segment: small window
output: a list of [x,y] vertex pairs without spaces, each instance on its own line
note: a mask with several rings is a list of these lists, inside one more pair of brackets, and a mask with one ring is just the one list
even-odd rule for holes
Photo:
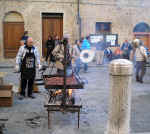
[[111,22],[96,22],[96,34],[110,34],[111,32]]

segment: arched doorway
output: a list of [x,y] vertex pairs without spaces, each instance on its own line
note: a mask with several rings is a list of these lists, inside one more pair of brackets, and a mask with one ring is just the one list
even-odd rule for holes
[[12,58],[16,57],[16,55],[20,45],[20,42],[19,42],[24,32],[24,22],[23,18],[21,14],[17,12],[10,12],[6,14],[4,18],[3,25],[4,41],[4,58]]
[[134,34],[135,37],[141,39],[143,41],[144,45],[150,49],[150,26],[147,24],[143,22],[142,22],[140,23],[139,23],[135,26],[133,30]]

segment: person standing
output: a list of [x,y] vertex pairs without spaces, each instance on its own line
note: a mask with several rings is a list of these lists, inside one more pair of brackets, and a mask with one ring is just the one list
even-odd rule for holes
[[104,55],[104,51],[106,47],[104,40],[102,39],[101,41],[96,44],[96,63],[97,65],[101,65],[103,62]]
[[25,31],[22,37],[21,38],[20,42],[21,46],[25,45],[28,37],[28,31]]
[[28,37],[26,45],[24,45],[20,47],[16,57],[16,71],[19,71],[20,69],[21,75],[21,90],[19,99],[23,99],[25,96],[25,90],[27,85],[28,85],[27,89],[28,93],[28,97],[32,98],[33,99],[36,97],[33,94],[33,86],[36,73],[36,62],[37,60],[38,68],[41,69],[42,67],[40,63],[40,57],[39,53],[37,49],[33,44],[33,39],[30,37]]
[[142,83],[143,83],[143,79],[146,72],[146,67],[145,67],[147,56],[146,50],[144,46],[142,45],[141,40],[137,39],[136,38],[133,42],[133,47],[135,48],[135,52],[136,64],[136,81]]
[[114,55],[114,59],[118,59],[122,58],[122,52],[120,48],[120,45],[119,45],[115,48]]
[[53,49],[52,53],[56,60],[55,62],[56,62],[57,73],[60,75],[64,75],[64,61],[65,63],[64,55],[64,50],[65,46],[63,45],[66,45],[66,60],[67,58],[66,65],[66,70],[67,76],[71,75],[72,73],[72,63],[71,65],[72,57],[72,50],[69,44],[69,37],[66,35],[65,34],[60,44],[55,46],[54,51]]
[[55,38],[54,43],[55,41],[55,46],[60,44],[60,41],[58,35],[56,35]]
[[[91,48],[89,41],[89,36],[88,36],[84,39],[83,40],[81,46],[81,51],[88,50],[92,49]],[[87,72],[88,68],[88,63],[83,63],[84,67],[84,72]]]
[[130,43],[129,44],[128,40],[124,40],[126,41],[122,44],[121,48],[122,54],[122,58],[127,59],[129,60],[130,58],[130,53],[132,49],[132,47]]
[[53,60],[52,57],[52,52],[55,47],[55,42],[52,37],[53,36],[49,36],[47,41],[46,44],[47,51],[46,58],[46,63],[49,57],[51,62]]
[[107,47],[104,51],[104,56],[105,54],[106,60],[107,58],[109,62],[110,61],[112,60],[112,56],[113,54],[111,49],[109,48],[111,47]]
[[77,40],[76,39],[75,44],[73,47],[73,58],[75,62],[75,73],[78,75],[80,71],[81,62],[80,58],[81,48],[80,49],[81,45],[79,40]]

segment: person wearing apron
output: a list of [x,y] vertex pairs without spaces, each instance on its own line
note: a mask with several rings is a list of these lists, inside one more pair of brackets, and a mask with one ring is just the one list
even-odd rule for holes
[[30,36],[27,40],[27,44],[23,46],[21,46],[17,55],[16,60],[16,65],[17,63],[16,69],[17,67],[20,71],[21,75],[21,86],[20,99],[23,99],[25,96],[26,95],[25,92],[26,86],[27,88],[28,97],[29,97],[33,99],[36,98],[33,95],[33,86],[36,73],[36,60],[39,68],[40,69],[43,67],[40,64],[40,57],[36,47],[33,46],[33,40]]

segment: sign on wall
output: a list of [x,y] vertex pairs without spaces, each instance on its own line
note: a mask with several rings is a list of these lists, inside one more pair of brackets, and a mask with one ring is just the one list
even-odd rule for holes
[[92,34],[94,35],[90,35],[90,42],[92,46],[93,46],[102,41],[103,40],[107,46],[113,47],[118,45],[118,34]]
[[94,36],[96,35],[91,35],[90,38],[90,42],[93,43],[97,43],[104,39],[104,36],[102,35],[98,35]]
[[106,42],[110,44],[110,46],[116,46],[118,44],[118,40],[116,35],[106,35]]

